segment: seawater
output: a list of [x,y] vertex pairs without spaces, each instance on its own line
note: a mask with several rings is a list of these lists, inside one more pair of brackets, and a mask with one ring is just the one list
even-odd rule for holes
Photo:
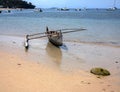
[[[84,28],[88,30],[72,33],[67,34],[63,34],[63,38],[66,40],[75,41],[89,42],[100,43],[108,43],[120,46],[120,10],[112,11],[108,11],[104,9],[98,10],[92,9],[88,10],[76,11],[73,10],[69,11],[60,11],[49,9],[44,9],[43,12],[34,12],[34,10],[24,10],[22,11],[12,10],[11,13],[2,12],[0,15],[0,34],[3,35],[13,35],[24,36],[27,34],[29,34],[41,32],[45,32],[47,26],[52,30],[66,29],[77,28]],[[61,30],[64,31],[66,30]]]

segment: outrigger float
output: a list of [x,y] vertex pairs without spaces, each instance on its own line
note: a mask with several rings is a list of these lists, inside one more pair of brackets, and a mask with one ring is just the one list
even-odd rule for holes
[[[48,37],[49,42],[50,42],[54,45],[58,47],[63,45],[63,34],[73,32],[82,31],[87,29],[79,28],[81,29],[74,28],[76,29],[63,29],[59,30],[49,31],[48,27],[46,27],[46,32],[33,34],[27,35],[26,36],[25,48],[28,49],[29,47],[29,40],[37,39],[45,37]],[[62,30],[70,30],[68,31],[62,32]]]

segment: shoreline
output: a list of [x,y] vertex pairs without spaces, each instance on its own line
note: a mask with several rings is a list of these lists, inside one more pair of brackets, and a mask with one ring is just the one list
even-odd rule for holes
[[[120,73],[119,75],[120,67],[120,48],[115,48],[111,46],[107,46],[101,45],[80,43],[70,42],[66,42],[65,40],[65,46],[61,47],[62,48],[57,48],[50,44],[44,39],[31,41],[30,44],[30,49],[26,52],[23,45],[24,43],[24,39],[23,37],[11,36],[2,36],[0,39],[0,71],[1,75],[0,76],[0,92],[10,92],[8,91],[14,92],[18,91],[25,92],[27,91],[32,92],[37,92],[41,91],[43,92],[47,91],[58,92],[89,92],[87,91],[95,92],[97,89],[97,92],[119,92],[120,90],[119,86],[120,84],[119,77],[120,79]],[[107,68],[111,73],[111,75],[109,76],[97,78],[97,76],[90,73],[90,69],[94,67],[100,67]],[[73,49],[76,48],[78,49]]]
[[[15,8],[17,9],[13,8],[0,8],[0,10],[20,10],[21,8]],[[22,8],[22,9],[23,9],[24,8]]]
[[[104,54],[105,54],[109,56],[112,55],[109,53],[113,53],[115,55],[110,58],[113,59],[114,59],[117,57],[118,62],[120,58],[118,54],[119,54],[119,52],[120,48],[116,46],[108,45],[104,44],[84,42],[70,41],[64,41],[63,46],[62,46],[59,48],[58,48],[54,46],[50,43],[49,44],[47,37],[46,39],[44,38],[40,39],[36,39],[29,42],[30,46],[30,47],[26,53],[26,51],[24,47],[25,37],[23,36],[19,36],[15,35],[17,36],[5,35],[0,35],[1,39],[0,37],[1,46],[0,51],[2,50],[3,52],[8,50],[9,51],[10,50],[11,51],[14,47],[16,51],[13,51],[15,54],[17,50],[21,54],[26,54],[24,55],[31,53],[29,54],[34,54],[38,56],[40,55],[44,55],[44,57],[51,57],[48,59],[52,58],[54,60],[55,56],[57,58],[55,59],[62,62],[62,59],[69,61],[66,59],[71,57],[71,60],[77,60],[75,61],[79,60],[81,63],[85,61],[83,60],[82,59],[79,55],[86,57],[87,55],[89,58],[89,55],[93,57],[91,58],[94,58],[94,55],[99,58],[103,56],[105,59]],[[59,56],[57,57],[53,54],[58,54],[59,52],[60,58]],[[72,57],[76,59],[72,59],[71,55],[72,56],[74,56]],[[76,48],[78,49],[73,49]],[[10,52],[6,52],[8,53]],[[37,59],[39,59],[38,57]],[[95,60],[97,60],[96,58]],[[94,63],[96,63],[95,61]],[[40,51],[42,52],[39,52]],[[52,52],[54,53],[51,53]],[[115,56],[116,54],[116,57]]]
[[[120,48],[120,44],[112,42],[97,42],[85,41],[71,40],[63,39],[64,42],[75,43],[85,44],[92,45],[96,45],[105,46],[117,48]],[[23,35],[21,34],[22,35],[17,35],[13,34],[15,35],[11,34],[0,34],[0,36],[7,37],[15,37],[26,38],[24,37],[28,34]],[[45,39],[45,38],[41,38],[44,39]],[[47,40],[48,39],[46,39],[46,40]]]

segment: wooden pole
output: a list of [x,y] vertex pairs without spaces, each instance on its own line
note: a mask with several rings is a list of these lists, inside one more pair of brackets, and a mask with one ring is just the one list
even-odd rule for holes
[[29,36],[33,36],[43,34],[45,34],[45,32],[41,33],[37,33],[28,35]]
[[77,29],[73,31],[70,31],[62,32],[63,34],[68,33],[74,32],[83,31],[87,29]]

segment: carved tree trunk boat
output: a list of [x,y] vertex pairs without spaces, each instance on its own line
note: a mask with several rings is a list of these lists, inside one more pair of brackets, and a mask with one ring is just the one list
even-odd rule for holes
[[[29,40],[43,38],[44,37],[48,37],[49,43],[50,41],[53,45],[58,46],[62,46],[63,44],[63,38],[62,34],[64,34],[68,33],[82,31],[87,29],[79,28],[81,29],[64,29],[52,31],[49,31],[48,27],[46,27],[46,32],[33,34],[27,35],[26,36],[26,41],[24,45],[27,50],[29,47]],[[70,30],[68,31],[60,32],[62,31],[60,30]]]

